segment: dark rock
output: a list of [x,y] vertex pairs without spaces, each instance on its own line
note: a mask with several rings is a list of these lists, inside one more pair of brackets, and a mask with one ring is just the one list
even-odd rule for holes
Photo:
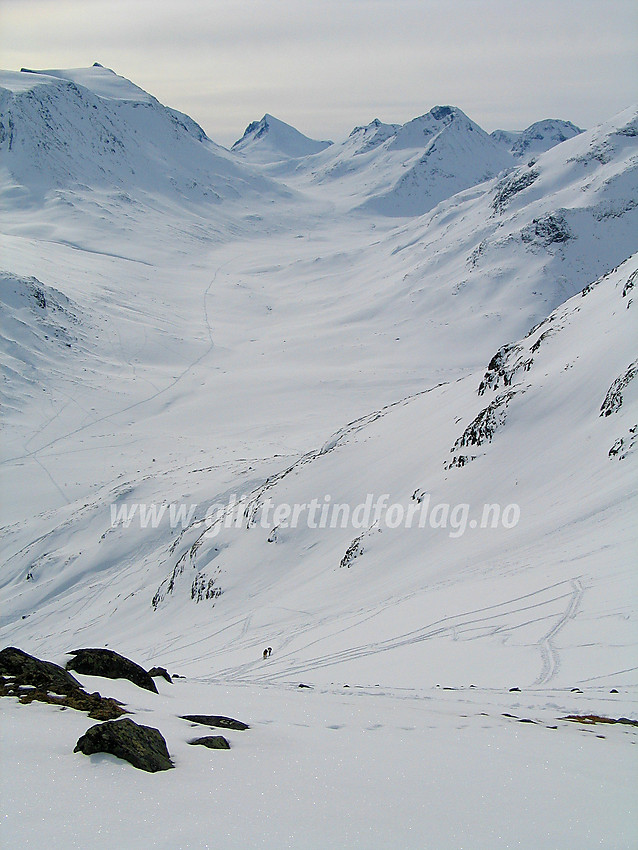
[[170,675],[165,668],[161,667],[152,667],[148,672],[149,676],[154,677],[160,677],[164,678],[167,682],[172,683],[172,679]]
[[605,417],[617,412],[622,407],[623,401],[623,391],[638,373],[638,360],[630,364],[624,374],[615,379],[611,385],[601,406],[599,415]]
[[220,716],[198,715],[199,714],[180,716],[181,718],[191,722],[212,727],[227,728],[237,730],[244,730],[250,727],[242,722],[228,717]]
[[569,715],[558,719],[562,720],[566,720],[588,724],[614,724],[629,725],[638,727],[638,720],[622,717],[617,719],[596,715]]
[[7,647],[0,652],[0,674],[13,676],[20,680],[20,684],[33,686],[38,689],[45,691],[50,690],[57,693],[68,694],[74,690],[82,688],[81,684],[69,673],[61,667],[49,661],[43,661],[15,647]]
[[170,759],[165,740],[157,729],[140,725],[129,719],[101,723],[91,727],[77,742],[74,752],[81,752],[87,755],[104,752],[114,755],[129,762],[136,768],[150,772],[171,769],[173,765]]
[[622,295],[623,298],[627,296],[628,293],[632,291],[638,278],[638,269],[630,275],[623,288]]
[[143,688],[158,694],[156,685],[150,675],[140,666],[110,649],[85,649],[76,650],[71,653],[75,657],[66,664],[66,670],[72,670],[81,674],[100,676],[113,679],[124,678]]
[[0,652],[0,696],[16,696],[23,705],[37,701],[59,706],[63,709],[69,707],[86,712],[95,720],[110,720],[121,716],[125,711],[119,702],[111,698],[103,697],[97,692],[88,694],[74,677],[61,667],[51,662],[40,660],[12,646]]
[[509,692],[520,692],[520,688],[517,687],[513,687],[509,689]]
[[539,171],[535,169],[526,170],[519,169],[513,176],[507,176],[497,185],[492,205],[495,213],[501,215],[514,196],[528,187],[539,177]]
[[629,455],[635,451],[638,440],[638,425],[633,425],[629,430],[626,436],[617,438],[609,450],[608,455],[611,458],[616,458],[622,461]]
[[298,688],[303,689],[312,689],[312,686],[307,685],[302,683],[301,682],[298,686]]
[[354,539],[350,544],[340,562],[340,568],[344,567],[349,568],[355,559],[363,555],[364,549],[361,543],[364,535],[362,534]]
[[537,242],[545,247],[547,247],[554,243],[564,243],[573,237],[563,215],[559,213],[548,214],[540,218],[536,218],[532,220],[531,224],[524,228],[521,235],[523,242]]
[[214,749],[230,749],[230,745],[226,739],[222,736],[206,736],[187,741],[191,745],[199,745]]
[[486,371],[478,389],[478,394],[483,395],[487,389],[497,389],[501,383],[506,386],[511,385],[515,370],[511,364],[522,351],[522,347],[518,344],[510,343],[503,346],[494,354],[489,363]]
[[615,689],[611,689],[610,692],[612,694],[617,694],[619,693],[617,689],[613,688]]
[[[506,412],[511,399],[518,393],[525,390],[509,390],[494,398],[487,407],[483,409],[467,427],[462,435],[456,441],[450,450],[453,454],[462,448],[473,446],[481,446],[491,441],[495,433],[506,421]],[[455,467],[461,467],[477,457],[463,454],[457,455],[455,454],[451,461],[443,465],[446,470]]]

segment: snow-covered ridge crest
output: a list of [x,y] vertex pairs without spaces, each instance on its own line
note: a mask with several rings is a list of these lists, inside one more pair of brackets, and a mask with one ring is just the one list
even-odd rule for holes
[[25,68],[21,69],[21,73],[39,75],[66,80],[89,90],[99,97],[110,100],[133,101],[143,103],[157,102],[155,98],[131,81],[117,74],[111,69],[105,67],[96,62],[93,66],[86,68],[34,70]]

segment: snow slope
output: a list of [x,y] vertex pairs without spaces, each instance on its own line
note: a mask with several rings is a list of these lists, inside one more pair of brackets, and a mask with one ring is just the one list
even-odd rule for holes
[[[631,842],[632,727],[570,725],[566,713],[636,717],[635,547],[637,398],[635,312],[638,157],[636,108],[520,163],[455,108],[439,108],[401,127],[374,122],[317,154],[274,162],[250,162],[262,139],[241,156],[217,147],[190,122],[112,72],[98,68],[3,75],[3,242],[2,299],[3,505],[0,633],[7,643],[61,663],[72,648],[108,645],[146,665],[160,664],[187,677],[153,696],[124,683],[84,677],[87,688],[124,699],[136,720],[163,730],[177,769],[151,778],[110,757],[72,754],[76,739],[92,722],[83,714],[2,698],[5,828],[8,843],[41,846],[133,846],[143,817],[147,846],[221,847],[626,846]],[[221,754],[186,746],[193,730],[176,716],[189,710],[232,714],[252,725]],[[316,527],[335,504],[350,508],[349,522]],[[299,506],[294,528],[284,506]]]
[[331,141],[318,141],[308,138],[293,127],[268,114],[259,121],[255,121],[248,125],[241,139],[234,143],[231,150],[236,153],[240,153],[251,161],[262,162],[275,162],[285,159],[295,159],[311,155],[323,150],[331,145]]
[[529,157],[537,155],[548,150],[552,147],[583,132],[584,131],[571,122],[557,119],[546,119],[534,123],[522,131],[495,130],[489,135],[505,147],[517,158]]

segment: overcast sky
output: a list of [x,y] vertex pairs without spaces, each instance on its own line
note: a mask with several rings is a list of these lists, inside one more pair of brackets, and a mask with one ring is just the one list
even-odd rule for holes
[[561,117],[587,128],[638,100],[638,2],[629,0],[339,0],[2,0],[0,7],[0,65],[7,69],[81,67],[97,61],[140,85],[164,103],[192,115],[218,143],[229,145],[242,135],[246,124],[268,112],[315,138],[343,139],[353,127],[378,117],[387,122],[405,122],[439,104],[455,104],[486,129],[520,129],[544,117]]

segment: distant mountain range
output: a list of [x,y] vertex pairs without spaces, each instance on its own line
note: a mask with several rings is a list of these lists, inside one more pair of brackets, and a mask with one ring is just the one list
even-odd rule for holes
[[523,156],[541,153],[582,131],[569,122],[552,120],[538,122],[521,132],[496,131],[489,135],[456,107],[436,106],[429,112],[403,125],[382,123],[378,118],[365,126],[356,127],[345,141],[335,144],[310,140],[288,125],[267,114],[261,121],[250,124],[244,135],[232,148],[250,162],[269,166],[269,173],[281,177],[302,172],[312,173],[313,182],[335,181],[348,187],[348,196],[364,209],[389,216],[419,215],[431,209],[443,199],[486,180],[511,167]]

